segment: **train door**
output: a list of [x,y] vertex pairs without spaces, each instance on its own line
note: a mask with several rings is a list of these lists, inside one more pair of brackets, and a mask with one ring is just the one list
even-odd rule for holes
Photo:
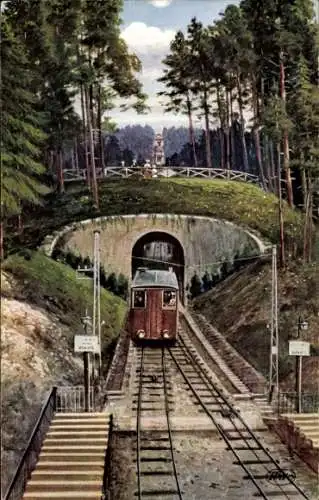
[[160,302],[159,297],[161,293],[159,290],[150,288],[148,291],[148,305],[147,309],[148,313],[148,334],[149,338],[154,339],[161,337],[161,306]]

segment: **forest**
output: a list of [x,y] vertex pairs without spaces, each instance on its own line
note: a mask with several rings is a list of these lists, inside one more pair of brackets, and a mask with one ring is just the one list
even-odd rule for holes
[[[167,165],[181,164],[248,171],[258,175],[264,188],[279,196],[279,218],[281,229],[281,260],[284,260],[283,237],[284,228],[280,208],[283,199],[305,212],[304,259],[311,260],[314,232],[313,221],[318,215],[319,136],[319,34],[312,0],[242,0],[239,6],[229,5],[216,21],[205,26],[194,17],[183,31],[178,31],[163,62],[164,71],[160,81],[166,87],[159,97],[166,98],[166,112],[187,115],[189,130],[174,128],[163,130]],[[19,225],[28,207],[40,205],[50,191],[64,192],[64,168],[85,168],[95,208],[100,208],[97,169],[122,161],[128,164],[135,158],[141,162],[149,155],[154,133],[151,127],[133,125],[120,130],[111,118],[115,98],[123,98],[122,109],[132,108],[143,114],[147,123],[147,98],[140,83],[141,62],[121,37],[123,0],[27,0],[7,0],[2,9],[1,25],[2,41],[2,89],[1,98],[2,158],[1,181],[1,245],[8,220],[16,218]],[[194,130],[194,116],[203,118],[204,130]],[[81,107],[80,115],[75,112],[74,101],[78,97]],[[220,123],[214,130],[212,123]]]

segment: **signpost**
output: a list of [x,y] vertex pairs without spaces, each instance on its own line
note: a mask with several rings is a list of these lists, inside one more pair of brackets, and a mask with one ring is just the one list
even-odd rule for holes
[[[295,392],[297,393],[296,406],[296,411],[301,414],[302,406],[301,402],[302,384],[302,356],[310,356],[310,343],[308,342],[297,340],[289,340],[289,355],[297,356],[296,361],[296,381]],[[298,329],[297,338],[299,338],[301,330],[308,330],[308,321],[302,321],[300,316],[298,322]]]
[[290,341],[289,342],[289,355],[300,356],[300,357],[305,356],[309,356],[310,354],[310,343],[308,342],[302,341],[292,340]]
[[75,335],[74,340],[74,351],[78,353],[83,353],[87,352],[98,353],[99,351],[99,346],[97,337],[92,335],[86,336],[88,335]]

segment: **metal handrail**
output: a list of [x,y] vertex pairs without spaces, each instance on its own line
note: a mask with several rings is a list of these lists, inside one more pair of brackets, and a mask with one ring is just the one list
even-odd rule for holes
[[[6,492],[2,500],[21,500],[27,482],[31,474],[35,467],[39,453],[40,453],[44,435],[40,438],[40,442],[36,442],[40,430],[45,419],[48,427],[56,408],[56,397],[57,387],[53,387],[50,392],[47,399],[42,408],[38,419],[35,425],[30,438],[18,465],[16,471]],[[31,455],[35,452],[35,456]],[[51,409],[50,413],[47,411]],[[28,462],[30,459],[30,465]],[[47,428],[44,433],[45,435]]]
[[103,487],[101,500],[109,500],[109,494],[108,490],[110,485],[111,469],[111,453],[110,444],[113,431],[113,414],[110,415],[109,424],[109,428],[107,442],[107,448],[105,458],[104,468],[103,483]]

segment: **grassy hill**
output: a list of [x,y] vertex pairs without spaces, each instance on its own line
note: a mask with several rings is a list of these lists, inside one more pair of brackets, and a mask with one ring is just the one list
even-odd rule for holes
[[[269,352],[270,338],[267,326],[270,322],[271,300],[271,266],[269,262],[256,262],[231,276],[210,291],[203,294],[193,301],[192,306],[196,312],[203,314],[227,339],[233,346],[257,368],[267,376],[269,368]],[[297,324],[299,315],[309,322],[309,329],[302,333],[302,338],[312,343],[312,353],[319,353],[318,335],[319,327],[319,296],[318,292],[319,274],[319,268],[317,263],[305,266],[298,262],[294,262],[286,270],[279,270],[278,277],[278,300],[279,318],[280,358],[279,367],[282,386],[294,390],[294,357],[288,356],[288,339],[297,335]],[[313,356],[304,360],[303,367],[303,390],[318,392],[318,357]]]
[[[53,194],[47,199],[44,207],[25,216],[23,233],[19,235],[14,233],[13,229],[8,228],[6,246],[11,253],[23,245],[33,248],[40,243],[46,235],[71,222],[106,215],[115,215],[147,213],[167,213],[209,216],[227,220],[247,228],[255,230],[265,237],[274,242],[278,241],[278,199],[273,195],[265,192],[255,185],[233,181],[189,179],[124,179],[120,180],[105,180],[99,184],[100,205],[99,213],[93,206],[91,197],[85,185],[81,184],[69,186],[67,192],[61,195]],[[303,223],[303,218],[300,212],[290,209],[284,202],[284,212],[285,230],[287,241],[292,248],[300,247]]]
[[[4,490],[13,473],[23,450],[27,443],[48,390],[54,385],[72,385],[83,384],[83,356],[74,354],[74,335],[83,331],[80,319],[87,309],[92,315],[92,301],[93,297],[92,280],[78,281],[75,272],[69,267],[50,259],[40,252],[28,251],[13,255],[3,262],[1,273],[1,370],[2,435],[1,446],[2,458],[5,465],[1,471],[1,479]],[[113,346],[113,341],[121,329],[126,309],[126,302],[102,289],[101,304],[101,316],[106,324],[102,328],[103,368],[104,374]]]
[[[93,302],[93,289],[92,280],[77,280],[75,271],[69,267],[47,257],[40,252],[32,251],[27,251],[22,254],[12,255],[5,260],[2,266],[3,271],[9,272],[21,286],[15,292],[14,298],[19,298],[58,316],[61,322],[68,326],[73,333],[83,331],[80,319],[87,309],[92,316]],[[121,328],[126,308],[125,302],[104,289],[101,289],[101,319],[105,324],[102,329],[104,349],[107,348]],[[69,338],[70,342],[73,349],[73,338]]]

